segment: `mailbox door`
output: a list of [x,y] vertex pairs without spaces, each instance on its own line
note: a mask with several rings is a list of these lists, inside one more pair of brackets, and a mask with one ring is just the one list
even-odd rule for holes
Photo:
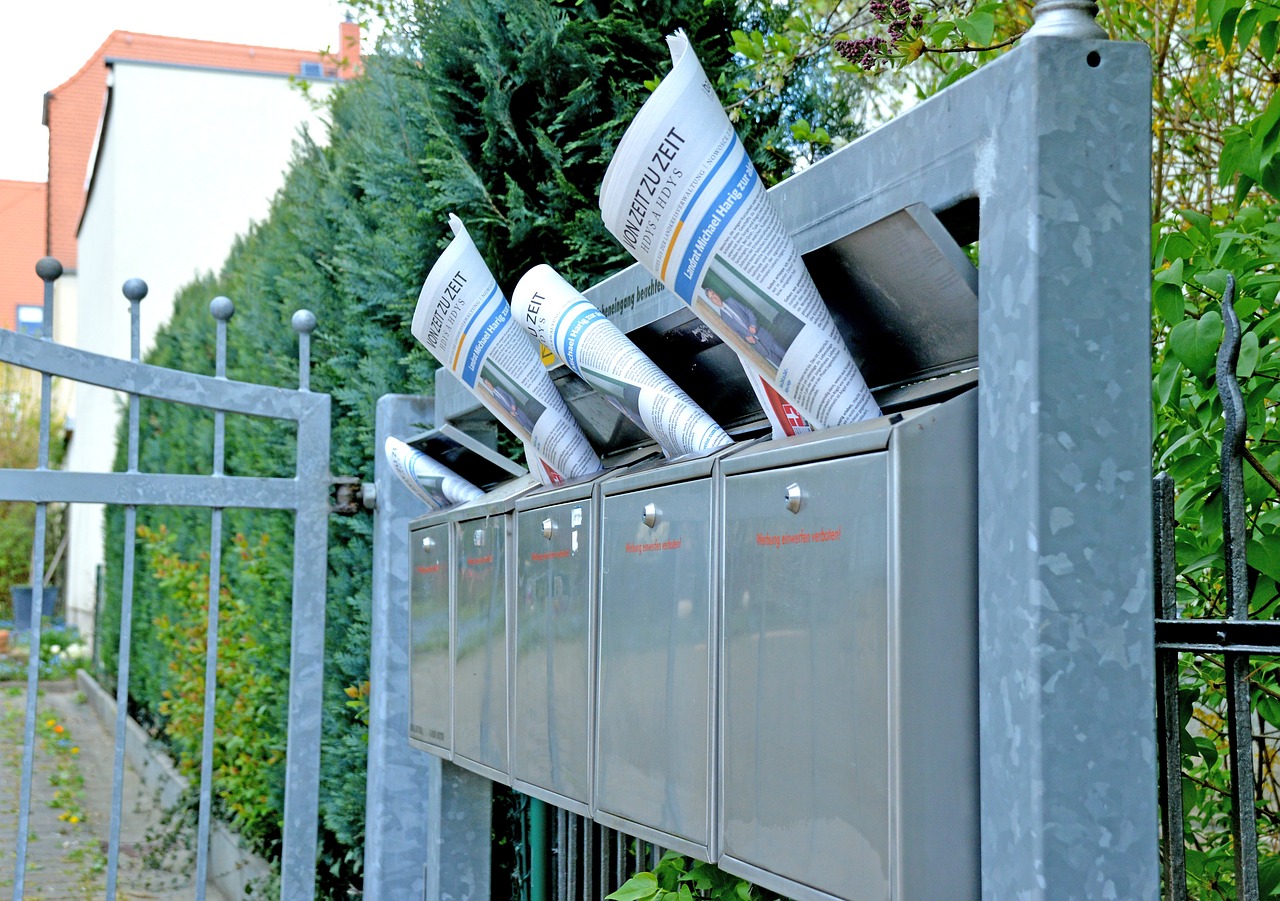
[[589,714],[593,525],[591,500],[585,499],[517,513],[518,576],[515,618],[512,723],[512,776],[516,786],[583,814],[589,799]]
[[[707,858],[710,840],[710,802],[712,655],[712,481],[702,478],[603,498],[601,515],[602,545],[595,805],[598,819],[611,819],[625,829],[657,840],[665,846]],[[652,503],[655,516],[652,528],[644,522],[644,511]]]
[[[837,897],[874,901],[890,898],[890,854],[888,716],[888,588],[887,460],[882,452],[725,477],[725,515],[721,699],[721,865],[732,870],[734,860],[800,882]],[[788,491],[799,496],[796,513],[788,507]]]
[[449,597],[449,525],[442,523],[412,531],[410,537],[410,712],[409,735],[417,746],[446,758],[450,757],[451,723],[450,608]]
[[457,523],[455,578],[453,749],[455,762],[490,778],[506,782],[508,769],[507,693],[507,641],[506,516],[499,515]]

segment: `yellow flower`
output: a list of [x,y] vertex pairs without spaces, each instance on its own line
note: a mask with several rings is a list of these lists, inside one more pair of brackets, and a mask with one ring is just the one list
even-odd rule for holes
[[70,749],[70,753],[74,755],[78,754],[80,750],[78,746],[74,746]]
[[69,817],[69,821],[74,824],[80,822],[80,817],[73,815]]
[[56,719],[50,719],[45,722],[46,727],[50,727],[51,728],[56,725]]

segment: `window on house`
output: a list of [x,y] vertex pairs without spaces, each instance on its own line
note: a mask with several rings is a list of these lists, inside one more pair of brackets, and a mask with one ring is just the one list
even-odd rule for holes
[[300,75],[307,78],[315,78],[324,76],[324,70],[322,64],[318,62],[309,62],[305,61],[300,64]]
[[16,309],[16,316],[15,329],[18,333],[35,337],[41,337],[43,324],[43,308],[39,306],[25,305],[18,305]]

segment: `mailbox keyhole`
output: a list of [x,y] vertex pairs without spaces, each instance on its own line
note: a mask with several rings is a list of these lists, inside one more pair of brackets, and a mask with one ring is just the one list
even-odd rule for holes
[[542,522],[542,533],[545,539],[549,541],[552,539],[555,529],[555,524],[552,519],[548,518]]
[[421,546],[424,551],[430,551],[435,545],[435,541],[430,537],[423,537],[421,541]]
[[798,514],[801,508],[803,496],[802,491],[798,483],[792,483],[786,487],[784,494],[785,505],[787,510],[794,514]]
[[643,509],[642,520],[647,527],[652,528],[656,525],[657,517],[657,513],[656,506],[652,503],[647,503]]

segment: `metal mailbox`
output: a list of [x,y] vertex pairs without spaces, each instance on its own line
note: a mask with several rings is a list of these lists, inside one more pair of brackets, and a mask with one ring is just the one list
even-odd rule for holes
[[714,567],[715,551],[713,467],[720,457],[737,449],[732,447],[716,454],[620,475],[601,486],[601,536],[596,740],[593,808],[595,820],[666,847],[712,860],[712,816],[716,618]]
[[588,813],[590,797],[590,739],[593,662],[594,587],[597,511],[592,499],[594,482],[590,481],[532,494],[518,502],[516,515],[517,581],[513,644],[511,775],[513,788],[579,814]]
[[[451,577],[454,567],[454,539],[450,521],[465,507],[435,512],[412,521],[409,525],[410,584],[410,682],[409,739],[411,746],[447,759],[453,758],[453,640],[454,606]],[[409,438],[409,444],[429,454],[483,489],[496,488],[496,496],[518,495],[534,484],[524,470],[471,436],[447,424]]]
[[514,604],[514,565],[509,551],[513,534],[514,500],[537,484],[531,475],[500,487],[478,500],[450,511],[454,540],[452,642],[453,762],[497,782],[509,783],[508,713],[511,610]]
[[[811,249],[805,260],[888,417],[779,442],[747,444],[766,424],[735,356],[685,306],[634,266],[588,290],[588,296],[740,442],[703,458],[641,463],[590,483],[535,492],[518,500],[515,528],[486,539],[496,544],[516,536],[516,559],[492,572],[518,584],[510,607],[497,604],[498,590],[463,565],[472,541],[471,510],[455,515],[452,750],[455,762],[644,840],[710,861],[790,896],[802,899],[968,897],[976,892],[976,778],[941,779],[976,765],[976,703],[971,696],[974,634],[974,400],[961,395],[975,384],[977,272],[953,237],[973,229],[964,203],[940,217],[917,203]],[[635,451],[647,440],[563,366],[552,379],[603,459]],[[436,408],[459,427],[482,428],[491,420],[465,389],[437,373]],[[495,716],[503,673],[508,677],[511,732],[499,733]],[[499,673],[500,613],[509,626],[507,669]],[[938,595],[934,577],[945,579],[959,600]],[[509,736],[510,757],[498,754],[499,736]]]
[[410,690],[409,737],[411,745],[448,759],[451,755],[451,705],[452,685],[450,657],[450,529],[446,522],[426,523],[419,520],[410,527]]
[[976,390],[950,400],[864,424],[747,449],[722,463],[723,541],[718,812],[721,868],[793,898],[871,901],[978,898],[978,883]]
[[595,684],[596,589],[599,553],[599,490],[601,485],[633,465],[657,457],[655,449],[642,448],[606,459],[607,472],[570,484],[540,489],[522,496],[516,503],[516,597],[513,646],[511,770],[513,788],[583,816],[590,813],[593,707]]

